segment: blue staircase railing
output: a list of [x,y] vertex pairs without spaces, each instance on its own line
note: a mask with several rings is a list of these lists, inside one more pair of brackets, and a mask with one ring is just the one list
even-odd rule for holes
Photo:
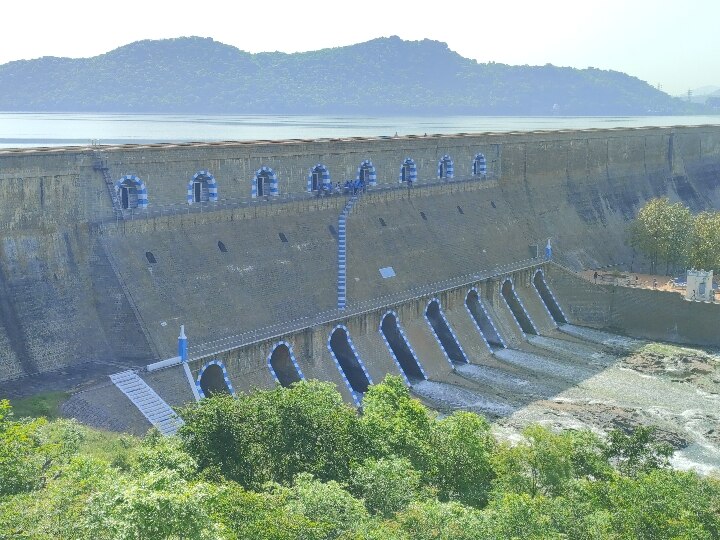
[[338,281],[337,285],[338,301],[338,310],[345,310],[347,298],[346,296],[347,290],[347,246],[346,229],[348,216],[356,202],[359,198],[359,194],[355,194],[349,199],[339,217],[338,222]]

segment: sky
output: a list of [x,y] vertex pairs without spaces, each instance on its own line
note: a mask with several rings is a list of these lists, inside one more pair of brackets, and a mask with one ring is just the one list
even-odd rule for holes
[[270,51],[297,52],[352,44],[394,34],[408,40],[432,39],[446,42],[452,50],[481,62],[492,61],[515,65],[555,65],[581,68],[592,67],[622,71],[661,88],[672,95],[686,94],[688,89],[720,85],[720,57],[717,37],[720,26],[720,0],[545,0],[454,0],[428,1],[360,0],[249,1],[123,0],[119,2],[91,2],[83,0],[37,0],[33,2],[6,2],[3,6],[3,29],[0,33],[0,64],[15,60],[51,56],[90,57],[138,40],[193,36],[209,37],[249,52]]

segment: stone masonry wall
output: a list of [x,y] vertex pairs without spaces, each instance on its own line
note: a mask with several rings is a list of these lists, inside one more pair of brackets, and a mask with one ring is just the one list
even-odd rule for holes
[[[216,176],[221,198],[248,199],[253,171],[266,164],[278,173],[281,193],[304,194],[308,169],[319,162],[327,165],[335,182],[353,176],[361,160],[372,159],[380,184],[397,185],[400,165],[406,156],[416,159],[420,184],[416,187],[366,196],[349,217],[348,296],[350,304],[400,295],[459,276],[528,258],[531,246],[542,246],[549,237],[561,261],[573,267],[622,263],[631,257],[625,239],[627,225],[647,199],[661,195],[686,202],[695,210],[720,207],[720,127],[597,130],[335,140],[114,147],[95,149],[0,151],[0,294],[0,380],[87,362],[103,362],[129,366],[173,354],[178,324],[186,323],[197,343],[219,344],[229,336],[335,308],[336,240],[333,232],[344,198],[283,203],[258,201],[204,214],[184,214],[187,183],[196,171],[209,170]],[[151,208],[166,205],[172,215],[116,223],[104,180],[93,168],[94,150],[107,162],[113,179],[132,172],[146,181]],[[467,177],[476,152],[484,152],[494,178],[425,188],[421,182],[436,177],[438,157],[451,154],[457,177]],[[392,265],[397,277],[384,281],[377,270]],[[148,262],[146,251],[158,256],[158,264]],[[219,252],[217,241],[228,244],[228,253]]]

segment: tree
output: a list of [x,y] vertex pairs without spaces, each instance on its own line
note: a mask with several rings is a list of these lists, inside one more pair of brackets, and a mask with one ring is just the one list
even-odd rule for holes
[[455,502],[444,503],[435,500],[412,503],[407,509],[397,515],[396,519],[401,531],[413,540],[488,540],[492,537],[486,535],[483,531],[483,521],[481,513],[474,509]]
[[551,496],[561,493],[566,484],[574,477],[572,458],[572,438],[562,433],[557,434],[539,425],[531,425],[523,430],[524,441],[512,446],[506,444],[500,447],[494,458],[494,464],[497,475],[495,491],[499,493],[525,493],[531,496],[546,495]]
[[319,525],[302,515],[289,509],[287,505],[287,493],[279,494],[277,484],[268,492],[259,492],[247,491],[234,482],[223,482],[215,487],[210,493],[207,503],[208,508],[221,531],[225,534],[218,537],[242,540],[246,539],[261,540],[320,540],[324,532]]
[[499,446],[492,459],[497,477],[494,483],[495,494],[512,493],[524,493],[534,496],[557,496],[563,494],[572,482],[582,479],[600,480],[611,477],[613,473],[607,457],[607,447],[598,437],[587,430],[575,431],[571,430],[555,433],[540,425],[530,425],[522,431],[525,440],[512,446],[507,444]]
[[671,264],[684,266],[688,258],[692,228],[692,217],[688,208],[681,203],[670,204],[669,198],[657,198],[649,201],[639,212],[630,229],[630,245],[650,258],[651,266],[651,272],[656,274],[659,261],[665,262],[665,272],[668,273]]
[[[646,473],[642,473],[635,477],[617,476],[609,482],[596,482],[588,485],[581,498],[573,501],[584,510],[588,519],[566,523],[564,531],[574,538],[593,538],[581,529],[599,521],[599,516],[605,519],[613,533],[605,538],[631,538],[639,540],[707,540],[720,538],[720,485],[717,480],[703,479],[696,474],[665,469],[656,469]],[[593,519],[594,513],[598,518]]]
[[610,432],[608,436],[608,445],[605,451],[606,456],[621,474],[632,476],[655,469],[667,467],[669,463],[669,459],[673,453],[673,448],[667,443],[656,440],[654,436],[657,430],[656,426],[638,426],[630,435],[616,429]]
[[556,528],[551,517],[553,508],[545,497],[532,497],[528,494],[506,493],[492,501],[484,515],[484,526],[485,538],[496,540],[513,540],[517,539],[540,540],[561,540],[569,537],[560,533]]
[[53,449],[51,444],[44,443],[41,437],[40,430],[47,422],[43,419],[20,421],[14,420],[12,410],[8,400],[0,400],[0,496],[18,493],[35,489],[41,486],[44,480],[44,474],[50,466]]
[[392,456],[407,457],[414,469],[425,475],[430,468],[430,447],[432,418],[428,410],[417,400],[411,397],[409,390],[399,376],[387,376],[381,384],[371,386],[363,400],[363,413],[360,422],[369,445],[371,455],[378,458]]
[[304,473],[297,476],[293,488],[284,488],[280,490],[286,501],[288,509],[307,518],[311,523],[315,523],[322,532],[320,538],[333,539],[340,537],[342,533],[346,533],[361,530],[370,518],[362,502],[354,497],[334,481],[324,483],[315,479],[309,474]]
[[0,497],[0,538],[43,540],[68,539],[88,540],[97,538],[87,526],[87,501],[95,493],[123,475],[97,459],[75,456],[70,461],[54,472],[42,488],[30,493],[22,493],[8,497]]
[[197,462],[182,448],[182,442],[176,437],[164,437],[156,430],[148,433],[139,448],[135,450],[133,472],[137,474],[145,474],[167,470],[175,471],[182,479],[191,480],[198,472]]
[[481,507],[486,504],[494,473],[491,462],[491,457],[495,448],[495,443],[490,431],[490,425],[486,420],[476,414],[464,412],[456,412],[448,417],[433,424],[431,439],[431,446],[433,450],[433,463],[434,485],[438,487],[440,500],[456,500],[465,504]]
[[716,273],[720,273],[720,212],[702,212],[695,216],[693,230],[693,236],[691,246],[690,264],[693,268],[707,270],[712,270]]
[[354,468],[350,484],[351,490],[356,496],[363,499],[366,507],[370,513],[389,517],[407,507],[411,502],[421,499],[422,495],[420,483],[421,477],[419,473],[413,469],[409,461],[405,458],[391,458],[376,460],[370,459]]
[[332,384],[317,381],[307,382],[302,381],[287,389],[281,387],[271,390],[259,390],[236,399],[229,396],[215,396],[181,412],[186,424],[178,431],[185,449],[197,462],[201,469],[213,469],[223,476],[236,481],[245,487],[258,488],[270,481],[290,485],[297,474],[307,472],[323,480],[336,480],[345,481],[349,478],[351,462],[363,460],[366,445],[361,438],[357,415],[354,409],[344,404],[341,396]]
[[200,540],[217,538],[214,524],[206,507],[205,502],[212,488],[208,484],[187,482],[175,471],[163,470],[133,477],[122,476],[104,484],[88,501],[86,519],[90,538],[114,540],[157,539]]

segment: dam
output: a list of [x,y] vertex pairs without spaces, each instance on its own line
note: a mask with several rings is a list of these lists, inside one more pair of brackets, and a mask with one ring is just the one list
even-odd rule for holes
[[[13,397],[51,389],[74,390],[63,411],[96,426],[141,433],[154,424],[170,432],[178,426],[170,409],[218,392],[236,393],[313,378],[333,382],[348,404],[359,405],[368,386],[391,374],[403,377],[418,397],[440,409],[464,408],[499,418],[602,373],[616,352],[637,350],[647,339],[714,348],[720,344],[720,305],[687,303],[678,295],[652,290],[626,290],[581,279],[576,270],[603,267],[629,268],[636,256],[626,242],[626,228],[646,201],[662,195],[684,203],[694,211],[720,208],[720,126],[494,133],[335,139],[136,145],[0,150],[0,394]],[[188,337],[187,359],[178,358],[178,335],[183,324]]]

